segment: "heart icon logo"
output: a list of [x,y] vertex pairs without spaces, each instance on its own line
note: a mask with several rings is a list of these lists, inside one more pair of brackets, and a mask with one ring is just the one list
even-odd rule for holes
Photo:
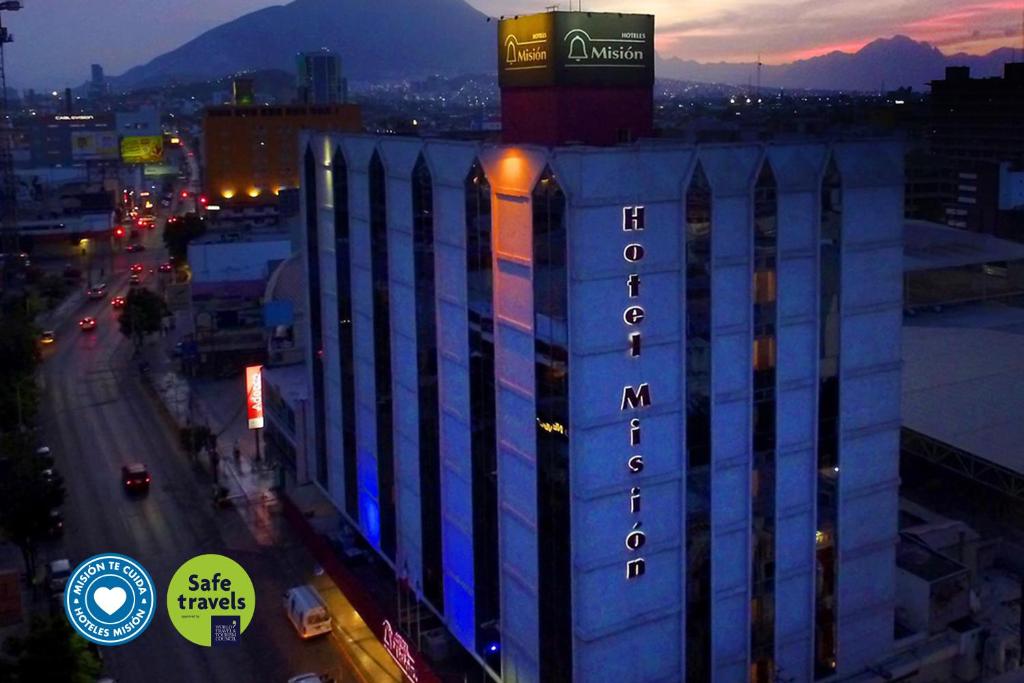
[[112,615],[116,612],[123,606],[127,599],[127,593],[123,588],[119,587],[110,588],[104,587],[99,587],[93,591],[93,601],[108,615]]

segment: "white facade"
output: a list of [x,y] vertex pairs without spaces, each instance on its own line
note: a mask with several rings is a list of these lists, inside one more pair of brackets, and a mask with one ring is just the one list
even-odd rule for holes
[[[378,549],[380,532],[364,513],[382,504],[378,482],[368,166],[375,151],[386,169],[397,547],[393,565],[415,586],[422,584],[413,238],[410,176],[421,153],[432,174],[439,381],[444,622],[470,653],[478,650],[474,620],[473,508],[468,375],[465,180],[477,159],[491,187],[499,530],[501,681],[532,683],[541,680],[538,539],[532,191],[548,167],[566,196],[569,367],[572,666],[574,681],[682,681],[686,671],[685,234],[685,194],[698,163],[712,190],[712,339],[711,680],[718,683],[750,681],[753,189],[761,165],[769,163],[777,183],[778,231],[774,667],[785,680],[813,681],[816,566],[819,190],[830,157],[842,177],[839,537],[837,674],[852,675],[891,650],[893,636],[898,469],[902,247],[902,149],[892,142],[694,147],[666,142],[614,148],[482,146],[466,142],[343,135],[308,135],[302,144],[314,153],[317,207],[304,206],[303,222],[317,212],[323,345],[325,397],[326,491],[342,512],[346,509],[342,449],[332,160],[339,149],[347,164],[354,338],[359,528]],[[630,357],[623,311],[632,303],[623,284],[632,272],[642,277],[643,354]],[[637,556],[623,542],[638,519],[646,536],[644,575],[627,580],[626,562]],[[643,416],[644,470],[636,476],[625,464],[631,451],[629,426],[632,415]],[[652,404],[636,413],[622,410],[623,389],[648,384]],[[639,238],[623,230],[625,208],[644,206],[646,226]],[[623,249],[639,240],[647,255],[637,264],[624,261]],[[631,512],[630,491],[636,485],[644,491],[641,514]]]

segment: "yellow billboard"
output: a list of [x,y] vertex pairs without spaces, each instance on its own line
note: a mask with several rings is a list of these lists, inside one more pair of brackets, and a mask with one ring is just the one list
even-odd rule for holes
[[120,146],[122,161],[127,164],[152,164],[159,163],[163,157],[163,136],[127,136],[122,138]]

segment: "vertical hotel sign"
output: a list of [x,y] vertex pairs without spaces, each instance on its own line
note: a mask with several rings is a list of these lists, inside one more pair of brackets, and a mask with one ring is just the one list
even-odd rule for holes
[[[632,360],[640,359],[642,351],[642,339],[641,326],[647,315],[641,299],[641,276],[636,271],[646,252],[643,242],[643,235],[645,228],[645,206],[624,206],[622,210],[622,230],[627,239],[621,255],[631,271],[624,281],[628,301],[621,317],[626,329],[626,350]],[[651,406],[651,390],[648,382],[639,380],[636,384],[623,385],[620,404],[620,413],[629,420],[625,425],[629,447],[625,464],[632,480],[644,471],[645,463],[642,448],[640,411]],[[625,536],[625,545],[628,555],[625,567],[626,580],[635,580],[646,572],[646,560],[643,555],[643,549],[646,543],[646,534],[642,528],[642,492],[639,484],[631,482],[628,491],[628,509],[632,523]]]
[[262,394],[262,365],[256,365],[246,367],[246,386],[248,429],[260,429],[264,427],[263,395]]

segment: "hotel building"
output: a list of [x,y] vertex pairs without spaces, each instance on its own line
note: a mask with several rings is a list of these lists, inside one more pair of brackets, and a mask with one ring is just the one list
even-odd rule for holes
[[[496,680],[518,683],[811,681],[855,675],[893,647],[899,432],[903,174],[901,146],[878,140],[690,146],[665,139],[610,144],[646,135],[651,111],[642,103],[638,121],[626,106],[602,129],[594,112],[562,105],[584,98],[594,107],[653,84],[653,67],[633,81],[602,83],[593,67],[582,84],[556,71],[550,83],[503,80],[510,104],[515,141],[501,144],[337,133],[304,133],[301,166],[307,273],[311,443],[308,470],[351,526]],[[536,64],[513,51],[530,40],[550,40],[544,59],[598,55],[592,45],[622,40],[649,60],[654,18],[605,14],[588,26],[585,13],[554,12],[525,19],[548,23],[506,49],[515,24],[500,27],[504,63]],[[548,104],[524,119],[530,100]]]

